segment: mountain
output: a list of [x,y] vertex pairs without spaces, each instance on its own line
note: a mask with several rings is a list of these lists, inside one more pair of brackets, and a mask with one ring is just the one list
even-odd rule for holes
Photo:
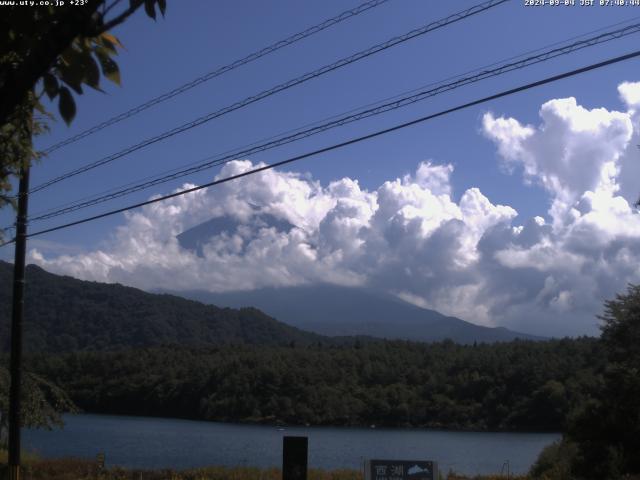
[[203,257],[203,247],[214,235],[218,235],[222,233],[233,234],[238,233],[239,227],[245,227],[244,235],[248,234],[247,230],[255,232],[263,228],[272,228],[279,232],[283,232],[287,233],[295,226],[285,220],[278,218],[270,214],[257,212],[257,208],[254,206],[254,214],[242,222],[233,217],[225,216],[213,218],[203,223],[197,225],[175,236],[182,248],[194,251],[198,256]]
[[[316,285],[282,288],[267,288],[259,290],[225,293],[211,293],[204,291],[186,291],[173,293],[205,303],[237,308],[253,306],[290,325],[327,336],[346,336],[361,335],[392,339],[402,339],[427,342],[451,339],[459,343],[509,341],[515,339],[541,340],[543,338],[508,330],[502,327],[490,328],[481,326],[412,305],[395,297],[363,288],[352,288],[328,285]],[[215,236],[223,233],[247,236],[255,235],[262,228],[271,228],[288,233],[294,226],[287,221],[262,211],[256,206],[252,206],[253,211],[244,221],[227,216],[210,219],[176,236],[180,245],[202,256],[204,246]]]
[[517,338],[531,340],[542,340],[542,338],[512,331],[502,327],[492,328],[477,325],[454,317],[442,315],[436,311],[420,308],[394,297],[362,288],[354,288],[329,285],[314,285],[282,288],[268,288],[252,291],[224,293],[213,293],[200,291],[180,292],[175,294],[207,303],[237,308],[251,305],[288,324],[305,330],[328,336],[344,336],[363,335],[391,339],[400,339],[424,342],[440,341],[448,338],[458,343],[509,341]]
[[[333,341],[316,334],[305,332],[280,322],[254,308],[229,309],[212,306],[168,294],[153,294],[121,285],[83,281],[71,277],[54,275],[34,265],[29,265],[26,272],[25,315],[25,348],[32,351],[110,350],[129,347],[142,347],[172,344],[191,346],[234,344],[287,345],[291,343],[304,344]],[[13,266],[0,260],[0,349],[6,351],[9,339]]]

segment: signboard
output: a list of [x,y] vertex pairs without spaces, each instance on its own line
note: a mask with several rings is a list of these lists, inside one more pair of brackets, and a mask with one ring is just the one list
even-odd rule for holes
[[367,460],[365,467],[365,480],[438,480],[437,462],[420,460],[416,461],[402,460],[373,460]]

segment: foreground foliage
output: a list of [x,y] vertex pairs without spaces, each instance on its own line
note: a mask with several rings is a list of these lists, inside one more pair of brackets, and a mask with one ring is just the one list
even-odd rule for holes
[[459,429],[496,430],[561,431],[569,414],[598,387],[602,365],[596,340],[584,339],[540,342],[515,341],[510,343],[464,346],[448,341],[432,344],[384,341],[348,346],[311,345],[303,347],[229,346],[201,349],[172,346],[111,352],[80,352],[56,355],[41,354],[29,358],[30,368],[62,387],[81,409],[98,413],[149,415],[207,420],[327,425],[361,425],[414,426]]
[[640,475],[640,286],[629,286],[627,293],[617,295],[615,299],[605,303],[602,328],[601,344],[607,361],[601,386],[569,424],[567,440],[577,445],[577,451],[572,463],[572,473],[582,478],[615,479],[622,478],[626,475]]
[[[76,412],[77,408],[62,389],[45,379],[33,373],[25,372],[23,376],[22,395],[22,425],[31,428],[42,428],[49,429],[63,426],[61,412]],[[0,365],[0,445],[5,445],[7,441],[9,421],[8,416],[10,380],[9,370]]]
[[[226,467],[207,467],[177,471],[168,469],[160,470],[144,470],[116,468],[109,468],[103,471],[98,470],[96,463],[89,460],[69,458],[59,459],[40,459],[32,457],[28,457],[23,468],[23,480],[199,480],[281,480],[282,476],[281,470],[276,468]],[[330,471],[318,469],[309,469],[307,480],[364,480],[361,471],[344,469]],[[471,478],[451,473],[440,477],[444,480],[467,480]],[[474,480],[505,480],[506,476],[475,476]],[[6,464],[6,452],[0,452],[0,465]],[[528,477],[510,476],[510,480],[524,480]]]
[[576,454],[577,448],[575,444],[564,439],[550,445],[543,449],[535,463],[530,470],[530,474],[533,478],[549,480],[560,480],[572,478],[571,465]]
[[[73,91],[78,95],[83,94],[83,84],[101,92],[100,82],[101,76],[120,84],[120,72],[114,58],[121,43],[107,31],[120,25],[142,6],[149,17],[156,19],[156,10],[164,16],[167,0],[129,0],[128,6],[120,5],[120,1],[93,0],[76,2],[78,8],[55,6],[50,2],[22,2],[26,5],[4,5],[0,17],[0,125],[0,208],[15,203],[10,194],[13,188],[11,178],[20,176],[21,169],[41,157],[32,147],[32,136],[47,130],[47,123],[53,116],[46,111],[39,100],[46,94],[52,102],[57,101],[60,115],[68,125],[77,114]],[[0,241],[5,233],[0,229]]]
[[599,317],[602,321],[602,335],[599,342],[605,365],[602,375],[602,380],[591,394],[570,417],[562,441],[545,448],[531,470],[532,477],[547,480],[580,479],[628,480],[640,478],[640,286],[629,285],[626,293],[617,295],[615,299],[605,302],[604,316]]

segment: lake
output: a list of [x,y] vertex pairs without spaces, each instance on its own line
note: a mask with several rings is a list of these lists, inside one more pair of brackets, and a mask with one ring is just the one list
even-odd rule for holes
[[468,475],[498,473],[505,462],[509,461],[511,473],[525,473],[545,446],[560,438],[559,434],[537,433],[501,433],[459,432],[417,429],[359,428],[329,427],[288,427],[281,429],[271,426],[244,425],[159,418],[81,414],[64,416],[65,428],[51,431],[37,430],[23,430],[23,444],[25,449],[36,452],[45,457],[60,457],[69,456],[93,458],[100,452],[105,452],[107,466],[114,465],[136,468],[171,468],[180,469],[213,465],[270,467],[281,466],[282,450],[282,437],[286,435],[303,435],[309,437],[309,467],[329,469],[344,468],[360,469],[364,458],[437,460],[443,473],[451,469]]

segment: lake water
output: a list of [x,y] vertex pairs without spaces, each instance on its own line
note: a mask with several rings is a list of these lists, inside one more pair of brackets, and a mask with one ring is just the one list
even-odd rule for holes
[[303,435],[309,437],[309,467],[326,469],[347,468],[360,469],[364,458],[437,460],[443,473],[451,469],[468,475],[498,473],[505,462],[509,461],[511,472],[525,473],[545,446],[560,438],[560,434],[455,432],[417,429],[352,428],[332,427],[288,427],[282,430],[269,426],[244,425],[156,418],[81,414],[65,416],[65,428],[51,431],[23,430],[23,445],[27,450],[36,452],[46,457],[60,457],[69,456],[93,458],[100,452],[105,452],[106,464],[138,468],[173,468],[180,469],[212,465],[269,467],[282,465],[282,437],[286,435]]

